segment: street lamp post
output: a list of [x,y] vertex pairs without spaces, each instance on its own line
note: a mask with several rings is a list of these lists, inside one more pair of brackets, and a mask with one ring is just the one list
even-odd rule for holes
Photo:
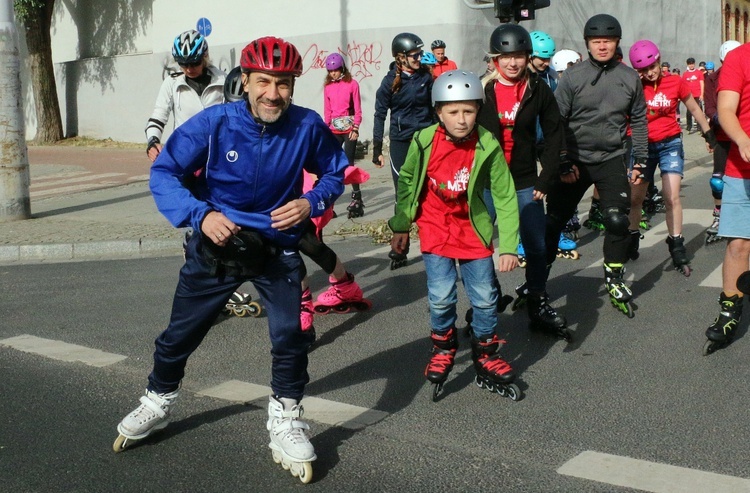
[[21,92],[18,34],[14,23],[13,0],[0,0],[0,222],[26,219],[30,218],[29,171]]

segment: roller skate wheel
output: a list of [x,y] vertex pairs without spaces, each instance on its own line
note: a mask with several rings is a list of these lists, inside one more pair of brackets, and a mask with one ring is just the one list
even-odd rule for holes
[[580,257],[580,253],[575,250],[573,250],[569,252],[569,258],[573,260],[578,260]]
[[523,395],[519,387],[515,383],[510,383],[505,386],[505,395],[513,401],[520,401]]
[[441,383],[437,383],[433,384],[432,395],[432,400],[433,402],[437,402],[440,395],[442,393],[444,382],[439,382]]
[[114,452],[117,453],[122,452],[132,444],[132,440],[128,439],[125,435],[120,434],[114,442],[113,447]]
[[562,329],[560,332],[560,337],[566,341],[568,343],[574,342],[573,341],[572,333],[570,330],[566,329]]
[[231,311],[235,316],[240,317],[244,317],[249,314],[248,313],[246,309],[241,307],[233,307]]
[[475,377],[475,384],[480,388],[485,388],[484,382],[482,378],[478,375],[476,376]]
[[331,311],[331,307],[330,307],[326,305],[314,305],[314,310],[316,314],[326,315],[327,314]]
[[703,356],[706,356],[712,354],[716,349],[715,345],[716,343],[714,341],[708,340],[704,343],[702,354],[703,352]]
[[343,303],[333,307],[333,311],[339,314],[344,314],[348,313],[351,309],[351,306],[347,303]]
[[502,385],[497,385],[496,387],[495,385],[494,391],[501,396],[505,397],[507,395],[506,386]]
[[258,318],[262,313],[262,306],[257,302],[252,302],[248,304],[248,308],[247,310],[251,316]]
[[311,462],[295,462],[291,464],[290,471],[294,477],[298,477],[303,484],[307,484],[312,480],[313,474],[312,466]]

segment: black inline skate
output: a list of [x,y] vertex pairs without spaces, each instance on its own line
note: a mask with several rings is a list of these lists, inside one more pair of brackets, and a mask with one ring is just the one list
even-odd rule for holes
[[479,339],[472,335],[471,341],[473,362],[477,374],[475,380],[475,385],[516,401],[520,400],[523,396],[519,387],[514,383],[515,375],[510,365],[497,354],[499,348],[505,341],[499,339],[494,333],[491,338]]
[[250,315],[257,318],[262,314],[262,306],[257,302],[252,300],[251,294],[243,293],[239,291],[235,291],[227,301],[224,310],[223,310],[226,315],[234,315],[238,317],[243,317]]
[[647,195],[643,203],[643,208],[647,215],[652,215],[656,213],[661,213],[666,211],[666,206],[663,198],[657,187],[652,183],[650,183],[648,189]]
[[361,194],[361,190],[357,190],[352,192],[351,197],[351,201],[347,208],[348,214],[348,218],[356,218],[364,216],[364,204],[362,200]]
[[706,231],[706,236],[705,243],[709,244],[720,241],[724,238],[718,235],[720,220],[720,208],[714,208],[713,213],[713,221],[711,225]]
[[703,355],[706,356],[728,345],[732,342],[734,335],[734,331],[741,318],[742,310],[743,297],[736,295],[729,297],[722,291],[719,298],[719,302],[721,309],[720,313],[712,325],[707,328],[706,333],[707,340],[703,347]]
[[674,268],[682,273],[685,277],[689,277],[691,273],[691,269],[684,244],[684,238],[680,235],[676,237],[668,236],[666,242],[667,243],[672,260]]
[[632,298],[632,292],[625,284],[623,279],[625,271],[623,264],[617,263],[606,263],[603,265],[605,276],[605,285],[609,295],[612,305],[617,309],[625,314],[629,318],[634,318],[634,312],[630,301]]
[[563,233],[572,240],[577,242],[579,240],[579,236],[578,232],[581,228],[578,215],[578,210],[576,209],[572,217],[568,221],[563,229]]
[[433,344],[430,360],[425,370],[425,377],[434,384],[432,396],[433,401],[437,401],[450,372],[453,368],[455,357],[458,347],[458,339],[455,327],[451,327],[448,332],[442,335],[438,334],[433,331],[431,334],[431,340]]
[[628,258],[631,260],[637,260],[641,254],[639,252],[640,240],[644,238],[639,230],[628,230],[630,243],[629,243],[627,251]]
[[557,313],[555,309],[549,305],[549,298],[547,292],[539,293],[533,293],[529,292],[527,296],[527,308],[530,321],[529,328],[533,330],[540,330],[554,335],[563,339],[568,342],[572,342],[572,333],[567,327],[567,322],[565,318]]
[[593,230],[604,231],[603,216],[600,207],[600,201],[592,198],[591,207],[589,211],[588,218],[584,221],[583,226],[589,229]]

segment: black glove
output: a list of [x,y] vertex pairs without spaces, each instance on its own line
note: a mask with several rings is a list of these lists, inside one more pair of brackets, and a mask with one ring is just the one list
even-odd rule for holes
[[645,173],[647,166],[646,161],[647,163],[647,158],[642,156],[637,156],[634,158],[633,171],[638,171],[639,173],[635,180],[641,180],[645,179]]
[[569,174],[573,172],[573,165],[568,158],[566,152],[562,152],[560,155],[560,160],[559,171],[561,176]]
[[160,139],[156,137],[152,137],[148,140],[146,153],[148,154],[151,148],[157,146],[155,145],[160,144]]
[[380,156],[382,156],[382,145],[383,145],[382,141],[375,140],[374,139],[372,143],[373,147],[373,155],[372,162],[377,165],[379,165],[380,164],[379,159]]
[[713,129],[709,129],[708,131],[702,134],[703,137],[711,149],[715,149],[718,145],[715,133]]

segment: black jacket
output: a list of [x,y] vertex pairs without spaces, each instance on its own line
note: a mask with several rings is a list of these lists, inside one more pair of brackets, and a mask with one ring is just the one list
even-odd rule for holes
[[[532,187],[543,193],[548,193],[554,183],[559,180],[560,154],[563,148],[564,138],[562,122],[553,91],[535,74],[530,72],[527,88],[517,111],[512,136],[514,142],[509,167],[517,190]],[[490,131],[499,141],[502,131],[498,115],[494,86],[498,81],[492,81],[485,86],[485,101],[478,115],[478,123]],[[537,151],[537,117],[541,125],[544,136],[544,145],[540,155]],[[542,172],[537,177],[537,158],[542,162]]]

